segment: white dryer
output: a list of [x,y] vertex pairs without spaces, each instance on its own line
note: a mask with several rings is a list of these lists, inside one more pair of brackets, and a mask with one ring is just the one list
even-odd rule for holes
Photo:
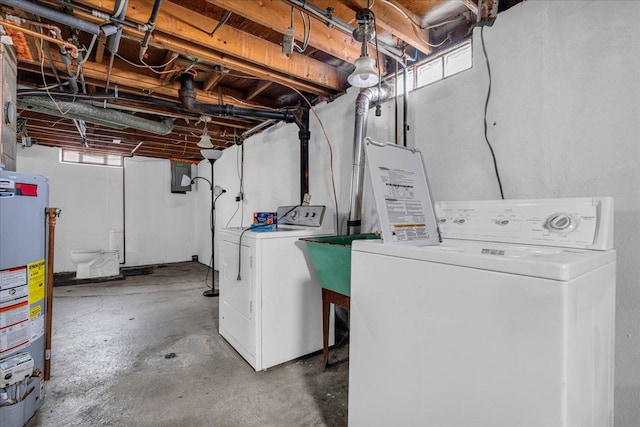
[[[299,238],[332,235],[331,231],[317,227],[279,225],[276,231],[248,230],[244,228],[229,228],[220,230],[217,236],[220,241],[220,271],[219,332],[257,372],[319,350],[323,348],[321,286],[316,275],[305,242]],[[334,343],[333,331],[330,337],[330,344]]]
[[616,255],[613,249],[613,201],[609,198],[453,202],[440,202],[435,208],[443,239],[440,246],[416,247],[370,241],[355,241],[352,248],[349,414],[349,426],[392,426],[594,427],[613,426],[615,289]]

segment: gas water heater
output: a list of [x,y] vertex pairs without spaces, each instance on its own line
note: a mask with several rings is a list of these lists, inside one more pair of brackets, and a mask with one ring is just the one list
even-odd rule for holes
[[48,202],[48,181],[46,177],[0,170],[0,427],[22,427],[43,404],[44,391],[46,308],[46,270],[45,254],[46,232],[46,209]]

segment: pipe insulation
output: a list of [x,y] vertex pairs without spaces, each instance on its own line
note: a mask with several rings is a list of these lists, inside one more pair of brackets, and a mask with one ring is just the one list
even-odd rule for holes
[[353,155],[350,206],[348,224],[348,235],[359,234],[361,230],[362,203],[365,165],[364,158],[364,139],[366,135],[366,129],[367,119],[370,108],[374,103],[383,101],[387,99],[392,95],[392,92],[387,86],[363,88],[356,99]]
[[144,36],[143,40],[141,43],[139,53],[139,59],[143,60],[146,54],[146,53],[151,35],[155,28],[157,17],[161,6],[162,0],[155,0],[151,14],[149,20],[147,24],[147,29]]
[[94,106],[89,103],[80,101],[73,102],[65,101],[54,101],[47,97],[33,96],[19,96],[17,103],[19,108],[30,110],[65,118],[81,120],[114,128],[119,129],[131,128],[159,135],[167,135],[172,132],[173,126],[173,118],[164,118],[159,122],[143,118],[111,109],[99,108]]
[[[122,35],[122,24],[118,24],[117,27],[116,33],[110,36],[108,40],[107,48],[113,57],[118,51]],[[128,0],[120,0],[115,2],[113,17],[119,20],[124,20],[128,4]]]
[[77,18],[30,1],[24,0],[0,0],[0,4],[10,6],[19,9],[64,25],[66,25],[94,35],[100,35],[100,26]]

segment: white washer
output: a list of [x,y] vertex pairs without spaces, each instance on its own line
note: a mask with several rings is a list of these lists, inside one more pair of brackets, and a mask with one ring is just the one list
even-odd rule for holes
[[[219,231],[220,247],[220,271],[219,332],[255,370],[259,371],[322,349],[322,309],[321,286],[318,280],[305,244],[300,238],[333,234],[317,228],[278,226],[278,231],[246,231],[242,228],[228,228]],[[329,343],[334,344],[333,332]],[[239,261],[241,270],[238,281]],[[243,232],[241,246],[240,237]]]
[[415,247],[369,241],[355,241],[352,248],[349,416],[349,426],[434,426],[541,427],[564,426],[613,426],[615,286],[616,256],[613,246],[613,201],[609,198],[583,198],[577,199],[456,202],[442,202],[435,206],[444,242],[439,246]]

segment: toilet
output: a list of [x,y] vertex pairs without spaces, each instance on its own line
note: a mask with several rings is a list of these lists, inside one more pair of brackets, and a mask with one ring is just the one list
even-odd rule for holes
[[114,250],[89,249],[87,250],[71,250],[71,260],[77,265],[76,278],[79,279],[114,276],[119,275],[119,250]]

